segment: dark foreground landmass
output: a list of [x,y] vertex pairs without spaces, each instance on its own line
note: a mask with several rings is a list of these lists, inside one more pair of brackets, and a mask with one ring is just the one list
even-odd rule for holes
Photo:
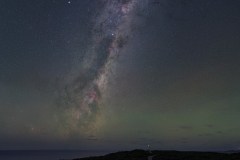
[[73,159],[74,160],[240,160],[240,153],[226,153],[208,152],[204,152],[184,151],[153,151],[150,153],[149,151],[141,150],[134,150],[132,151],[125,151],[108,154],[104,156],[92,157]]

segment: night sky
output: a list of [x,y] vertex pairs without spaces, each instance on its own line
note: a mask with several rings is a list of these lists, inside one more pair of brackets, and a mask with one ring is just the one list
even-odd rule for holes
[[138,148],[146,149],[148,144],[154,149],[197,150],[221,150],[240,149],[240,21],[240,1],[235,0],[106,0],[0,0],[0,149],[74,149],[107,150],[133,149]]

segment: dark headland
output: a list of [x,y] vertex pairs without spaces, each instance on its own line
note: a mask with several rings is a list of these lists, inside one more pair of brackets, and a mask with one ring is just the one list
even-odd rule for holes
[[134,150],[132,151],[124,151],[113,153],[108,154],[103,156],[90,157],[74,159],[72,160],[240,160],[240,152],[236,153],[228,153],[210,152],[206,152],[186,151],[160,151],[156,150],[151,152],[143,150]]

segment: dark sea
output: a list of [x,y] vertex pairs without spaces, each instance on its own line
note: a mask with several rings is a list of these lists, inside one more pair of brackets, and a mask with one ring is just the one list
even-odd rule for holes
[[84,157],[95,156],[104,155],[108,153],[107,151],[88,151],[70,150],[3,150],[1,151],[0,152],[0,160],[68,160],[76,158],[80,158]]

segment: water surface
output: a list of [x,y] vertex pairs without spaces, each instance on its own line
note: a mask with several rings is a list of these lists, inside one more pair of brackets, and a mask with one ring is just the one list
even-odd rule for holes
[[0,160],[52,160],[69,159],[85,157],[91,156],[104,155],[108,153],[107,151],[89,151],[71,150],[3,150],[5,151],[0,151]]

